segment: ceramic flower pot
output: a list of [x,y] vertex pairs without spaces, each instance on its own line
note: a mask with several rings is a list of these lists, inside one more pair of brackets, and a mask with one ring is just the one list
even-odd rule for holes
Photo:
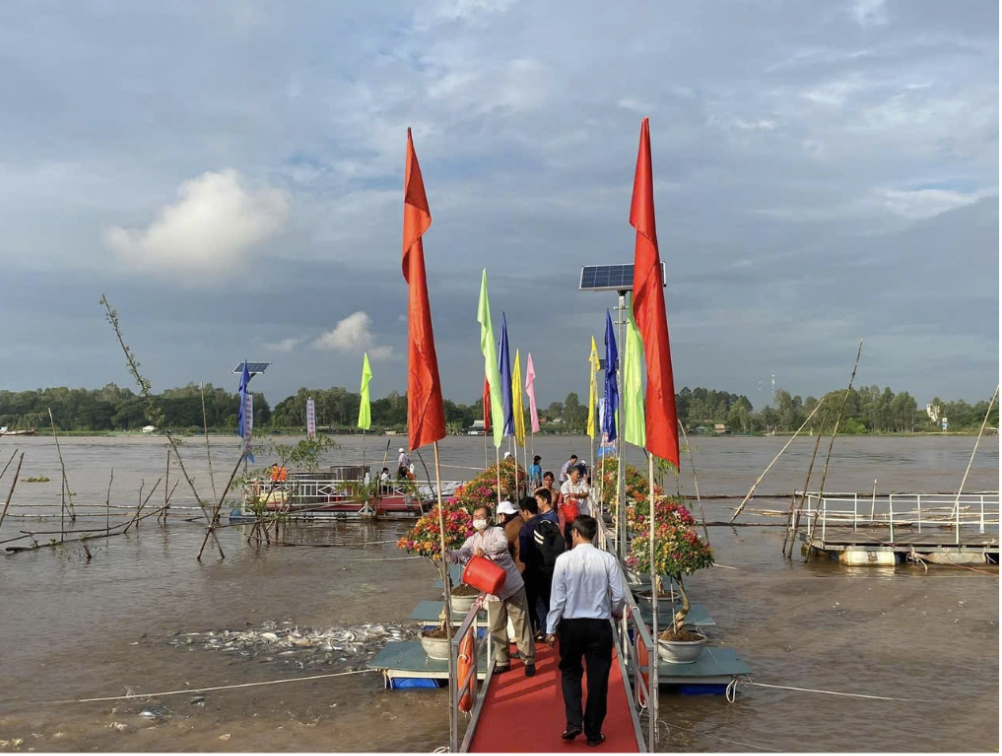
[[444,638],[429,638],[422,634],[421,640],[422,647],[429,658],[437,660],[448,660],[450,655],[450,644],[448,640]]
[[658,651],[660,659],[666,663],[675,664],[691,664],[697,661],[706,643],[706,637],[696,632],[700,636],[700,640],[690,641],[676,641],[658,640]]

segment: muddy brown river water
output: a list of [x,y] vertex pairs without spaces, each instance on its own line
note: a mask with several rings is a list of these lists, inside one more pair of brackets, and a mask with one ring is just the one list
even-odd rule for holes
[[[129,535],[90,542],[91,561],[76,544],[0,557],[0,751],[431,751],[448,743],[447,691],[384,691],[379,674],[363,673],[303,682],[166,696],[148,694],[354,671],[388,640],[414,633],[406,619],[418,600],[436,598],[434,567],[425,560],[407,558],[392,545],[406,523],[293,526],[286,537],[298,547],[252,547],[237,527],[220,531],[225,561],[210,551],[200,564],[195,559],[204,530],[179,518],[162,528],[149,519]],[[999,746],[999,590],[997,567],[988,574],[950,567],[847,568],[826,560],[782,559],[782,527],[714,527],[709,532],[719,565],[690,577],[691,592],[716,621],[710,642],[735,648],[753,671],[752,681],[785,688],[741,687],[734,704],[716,696],[661,696],[661,751],[997,751]],[[973,437],[839,438],[825,490],[879,491],[957,491],[974,443]],[[72,438],[61,444],[80,519],[75,527],[102,526],[110,471],[114,469],[111,503],[134,505],[143,479],[148,489],[165,468],[163,438]],[[26,452],[21,478],[48,476],[51,483],[19,483],[0,541],[27,529],[56,531],[59,508],[59,464],[51,438],[2,439],[2,464],[16,446]],[[784,443],[784,438],[701,438],[692,440],[701,495],[744,494]],[[798,438],[759,487],[762,494],[801,488],[813,442]],[[443,477],[462,479],[484,465],[483,438],[450,438],[442,443]],[[965,491],[999,490],[999,439],[982,439]],[[588,457],[587,438],[548,438],[534,442],[546,469],[557,469],[569,451]],[[223,487],[238,453],[234,438],[212,438],[216,486]],[[211,490],[202,440],[189,439],[182,452],[200,490]],[[347,436],[332,461],[361,459],[360,438]],[[736,501],[707,502],[707,520],[727,520]],[[367,439],[365,458],[380,463],[387,439]],[[868,699],[789,690],[799,688],[880,696]],[[684,459],[681,489],[693,492],[692,467]],[[173,504],[192,506],[191,494],[179,486]],[[79,703],[83,699],[132,695],[126,700]],[[754,505],[785,510],[788,498]],[[6,497],[10,471],[0,485]]]

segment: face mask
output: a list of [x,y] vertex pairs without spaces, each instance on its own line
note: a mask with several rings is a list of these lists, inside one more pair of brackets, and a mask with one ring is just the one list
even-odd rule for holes
[[479,531],[485,530],[488,524],[487,520],[483,519],[474,519],[472,522],[474,528]]

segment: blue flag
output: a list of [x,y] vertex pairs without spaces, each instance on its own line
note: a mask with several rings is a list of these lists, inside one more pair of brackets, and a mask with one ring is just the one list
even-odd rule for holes
[[503,436],[511,436],[515,434],[514,425],[512,385],[512,378],[506,321],[506,317],[503,312],[499,360],[499,368],[501,379],[501,383],[503,411]]
[[607,318],[605,340],[605,375],[604,398],[605,409],[602,419],[602,431],[610,441],[616,440],[617,436],[616,425],[616,416],[619,409],[619,395],[617,383],[617,373],[618,353],[613,325],[610,312],[607,308]]
[[[244,451],[249,462],[254,463],[254,457],[250,450],[250,435],[253,425],[253,415],[248,417],[249,401],[250,393],[248,387],[251,377],[245,360],[238,390],[240,402],[238,413],[238,426],[239,434],[244,441]],[[252,405],[250,405],[250,412],[253,412]]]

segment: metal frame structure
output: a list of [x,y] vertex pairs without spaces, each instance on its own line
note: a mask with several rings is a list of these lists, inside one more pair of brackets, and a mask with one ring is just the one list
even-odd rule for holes
[[[450,650],[453,660],[450,669],[450,753],[467,753],[473,739],[495,666],[492,637],[489,627],[482,641],[478,636],[478,616],[480,611],[486,607],[486,597],[480,596],[475,601],[464,619],[452,636]],[[472,631],[474,655],[469,673],[463,681],[458,680],[458,666],[460,646],[465,635]],[[459,742],[459,703],[466,691],[470,693],[474,700],[474,704],[463,740]],[[480,649],[486,643],[487,673],[478,688]],[[456,680],[451,678],[454,673]]]

